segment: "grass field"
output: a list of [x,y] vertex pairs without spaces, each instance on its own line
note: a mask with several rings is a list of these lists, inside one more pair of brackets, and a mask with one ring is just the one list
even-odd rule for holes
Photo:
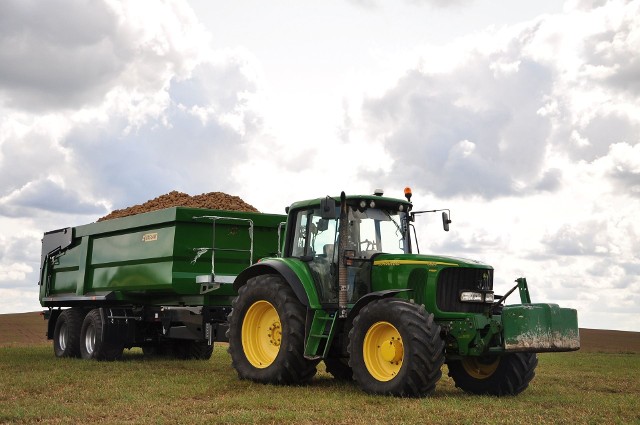
[[501,398],[470,396],[457,389],[446,375],[446,366],[433,398],[403,399],[366,395],[352,384],[335,381],[325,373],[322,364],[311,385],[303,387],[276,387],[238,380],[224,344],[216,345],[211,361],[146,360],[139,350],[126,351],[124,361],[107,363],[55,358],[51,345],[43,338],[44,322],[34,322],[41,339],[29,341],[27,330],[18,332],[13,325],[5,326],[9,316],[23,324],[32,316],[0,315],[0,372],[0,423],[180,423],[329,423],[352,424],[387,423],[447,423],[456,424],[489,423],[640,423],[640,352],[637,348],[638,334],[595,331],[601,338],[622,341],[622,346],[606,345],[609,351],[586,349],[583,330],[583,350],[574,353],[540,354],[536,376],[528,389],[517,397]]

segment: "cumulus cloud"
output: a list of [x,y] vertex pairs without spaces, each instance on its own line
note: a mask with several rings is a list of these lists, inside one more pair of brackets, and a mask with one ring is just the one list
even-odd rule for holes
[[87,201],[92,198],[84,193],[79,193],[66,189],[62,183],[48,179],[28,182],[25,186],[0,199],[0,215],[15,217],[36,216],[43,211],[48,211],[60,213],[95,214],[105,213],[106,209],[103,203]]
[[609,253],[606,238],[607,232],[606,223],[593,222],[580,223],[579,225],[563,225],[554,235],[547,235],[544,239],[547,254],[551,256],[558,255],[604,255]]
[[209,36],[186,3],[179,1],[157,3],[152,8],[139,2],[89,2],[79,1],[55,1],[42,5],[36,2],[2,2],[0,13],[0,70],[0,140],[0,216],[30,216],[41,210],[60,213],[100,216],[110,207],[122,207],[143,201],[174,189],[191,192],[234,189],[235,183],[230,170],[246,156],[246,143],[261,131],[261,117],[254,104],[258,83],[251,56],[242,50],[213,51],[208,44]]
[[0,234],[0,291],[6,288],[23,288],[34,287],[37,280],[35,271],[39,268],[37,257],[40,251],[40,237],[42,236],[30,231],[7,236]]
[[[401,178],[421,182],[422,188],[442,198],[463,195],[478,195],[486,199],[508,196],[520,196],[542,191],[558,191],[562,186],[562,171],[559,167],[548,168],[547,161],[550,149],[564,152],[574,161],[592,161],[606,154],[611,143],[635,142],[640,131],[637,106],[638,94],[633,87],[640,75],[636,70],[635,54],[640,48],[638,2],[623,3],[611,2],[607,8],[596,7],[585,13],[576,9],[552,18],[540,18],[519,26],[457,42],[465,47],[448,66],[440,63],[443,49],[429,49],[415,69],[408,70],[393,87],[381,96],[367,99],[363,104],[363,119],[369,129],[369,137],[382,142],[395,165],[405,170]],[[568,26],[578,33],[566,36]],[[634,174],[618,177],[634,181]]]
[[612,178],[622,195],[626,195],[636,197],[640,197],[640,142],[632,146],[627,143],[618,143],[611,145],[608,157],[604,160],[607,162],[606,167],[606,174]]
[[366,101],[364,107],[374,135],[381,135],[384,144],[398,166],[410,171],[401,177],[419,182],[435,194],[442,197],[464,194],[477,194],[487,198],[510,195],[522,190],[518,185],[519,181],[526,181],[525,187],[531,189],[531,183],[540,181],[540,169],[545,153],[545,140],[548,135],[550,121],[536,112],[551,89],[551,76],[549,70],[531,61],[521,61],[514,71],[495,73],[491,68],[494,60],[474,52],[463,65],[446,74],[433,74],[423,70],[410,71],[395,87],[381,98]]
[[73,106],[97,100],[108,90],[109,86],[124,68],[127,60],[134,52],[126,47],[126,39],[119,34],[117,16],[106,3],[77,0],[56,0],[47,2],[7,0],[0,5],[0,64],[0,92],[8,106],[33,110]]

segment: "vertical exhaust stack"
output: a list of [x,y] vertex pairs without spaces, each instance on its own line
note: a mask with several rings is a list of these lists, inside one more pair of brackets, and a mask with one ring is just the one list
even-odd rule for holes
[[348,279],[348,275],[345,252],[347,247],[348,233],[348,216],[345,191],[342,191],[340,199],[340,214],[339,237],[338,245],[339,249],[338,281],[339,287],[338,301],[339,313],[339,318],[346,318],[347,314],[348,292],[347,293]]

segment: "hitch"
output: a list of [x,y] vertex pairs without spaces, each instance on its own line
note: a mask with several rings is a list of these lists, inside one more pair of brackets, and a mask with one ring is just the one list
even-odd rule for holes
[[531,304],[531,301],[527,282],[525,277],[520,278],[516,279],[517,284],[512,288],[504,295],[497,301],[492,305],[492,311],[505,302],[508,297],[517,289],[519,289],[521,304]]

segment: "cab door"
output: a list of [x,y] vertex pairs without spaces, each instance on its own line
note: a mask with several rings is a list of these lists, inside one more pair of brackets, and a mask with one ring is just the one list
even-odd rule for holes
[[337,219],[325,219],[321,217],[320,209],[310,209],[297,212],[291,252],[291,256],[298,258],[307,263],[314,281],[321,303],[334,303],[338,301],[337,272],[336,264],[338,257],[336,238]]

